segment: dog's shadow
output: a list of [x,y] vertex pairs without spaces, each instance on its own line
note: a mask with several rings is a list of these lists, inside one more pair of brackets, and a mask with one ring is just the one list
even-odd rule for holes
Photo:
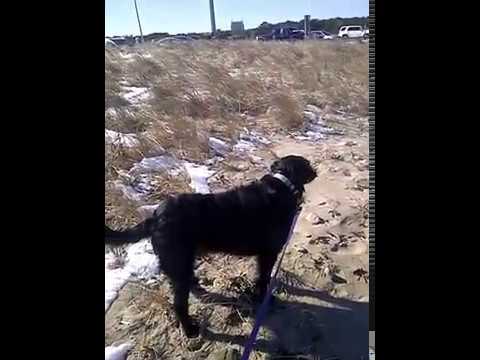
[[[271,355],[271,359],[282,354],[282,359],[286,359],[290,354],[294,359],[295,355],[315,356],[322,358],[350,360],[368,359],[368,303],[362,303],[344,299],[335,298],[323,291],[298,287],[281,283],[280,287],[291,295],[305,299],[305,302],[301,302],[277,299],[262,326],[268,329],[272,336],[267,339],[260,338],[256,341],[254,349]],[[252,311],[244,311],[250,305],[238,299],[203,290],[195,292],[201,301],[219,305],[226,304],[235,304],[243,315],[251,317],[255,315]],[[214,332],[208,329],[203,329],[202,336],[206,339],[213,342],[219,342],[244,346],[249,336],[243,335],[233,335]]]

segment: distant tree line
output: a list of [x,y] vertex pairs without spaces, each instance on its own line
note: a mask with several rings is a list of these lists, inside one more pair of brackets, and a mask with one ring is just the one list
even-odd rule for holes
[[[368,17],[336,18],[319,20],[321,19],[310,19],[310,28],[312,31],[319,30],[323,30],[333,34],[336,34],[341,26],[348,25],[359,25],[364,27],[368,27]],[[304,19],[296,22],[294,21],[289,21],[273,24],[266,22],[264,22],[254,29],[248,29],[249,32],[254,32],[258,35],[264,35],[269,33],[276,28],[287,27],[299,29],[304,29]]]

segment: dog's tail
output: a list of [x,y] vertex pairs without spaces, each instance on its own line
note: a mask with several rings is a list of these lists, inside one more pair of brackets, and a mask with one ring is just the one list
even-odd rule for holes
[[146,219],[146,220],[131,228],[122,230],[114,230],[105,225],[105,244],[114,245],[121,245],[131,243],[136,243],[142,239],[150,237],[152,234],[152,225],[153,219],[151,218]]

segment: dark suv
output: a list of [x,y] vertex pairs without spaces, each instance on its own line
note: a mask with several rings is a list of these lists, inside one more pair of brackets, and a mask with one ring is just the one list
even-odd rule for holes
[[262,35],[257,36],[257,40],[263,41],[272,40],[302,40],[305,38],[304,31],[302,30],[298,30],[294,28],[282,27],[284,28],[278,28],[273,30],[270,34]]
[[273,30],[272,35],[272,39],[275,40],[280,40],[299,39],[304,39],[304,35],[303,31],[295,29],[296,28],[290,28],[284,27],[286,28],[280,28]]

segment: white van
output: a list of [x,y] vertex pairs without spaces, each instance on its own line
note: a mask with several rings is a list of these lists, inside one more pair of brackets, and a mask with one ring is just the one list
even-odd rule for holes
[[363,37],[364,35],[364,31],[362,27],[363,26],[359,26],[355,25],[356,26],[342,26],[339,30],[338,37],[343,38],[356,38]]

